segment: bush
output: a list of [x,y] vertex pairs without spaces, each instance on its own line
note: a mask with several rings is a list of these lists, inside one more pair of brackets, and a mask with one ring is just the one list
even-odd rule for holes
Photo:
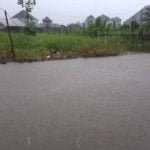
[[33,25],[29,26],[31,27],[26,26],[24,29],[24,32],[28,35],[30,35],[35,36],[37,32],[37,30],[35,26]]

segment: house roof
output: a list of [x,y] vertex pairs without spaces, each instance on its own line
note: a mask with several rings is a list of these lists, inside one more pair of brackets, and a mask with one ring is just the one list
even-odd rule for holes
[[136,15],[142,12],[146,9],[150,9],[150,5],[148,5],[146,6],[137,12],[126,20],[125,19],[124,24],[128,24],[133,20]]
[[150,5],[148,5],[143,8],[145,9],[146,8],[150,8]]
[[111,18],[107,16],[103,14],[103,15],[100,16],[101,19],[105,19],[109,21],[110,19]]
[[[22,22],[16,18],[10,18],[8,19],[9,23],[9,26],[12,27],[25,27],[25,23]],[[6,20],[2,18],[1,20],[0,18],[0,24],[4,26],[4,27],[7,26]]]
[[95,19],[95,17],[91,15],[86,18],[88,19]]
[[[25,19],[26,19],[27,15],[27,12],[24,10],[21,11],[12,17],[12,18]],[[29,19],[36,20],[38,21],[39,20],[34,17],[29,13],[28,14]]]
[[48,17],[45,17],[43,20],[43,22],[49,23],[53,21]]

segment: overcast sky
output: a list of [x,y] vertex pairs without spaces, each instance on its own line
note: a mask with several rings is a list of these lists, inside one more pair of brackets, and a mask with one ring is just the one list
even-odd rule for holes
[[[68,24],[74,22],[80,21],[83,22],[87,16],[91,14],[95,16],[96,17],[102,14],[108,15],[110,17],[115,17],[117,16],[124,20],[126,19],[135,13],[146,5],[150,5],[150,0],[37,0],[37,4],[34,8],[34,9],[32,13],[34,16],[40,20],[46,16],[50,17],[53,21],[53,22],[61,24]],[[11,16],[15,15],[16,13],[22,9],[21,6],[17,6],[17,0],[0,0],[0,8],[6,9]],[[2,13],[0,10],[0,17],[2,17]]]

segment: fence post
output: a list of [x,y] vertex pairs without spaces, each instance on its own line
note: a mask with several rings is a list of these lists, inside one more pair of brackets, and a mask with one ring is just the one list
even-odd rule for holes
[[5,11],[5,17],[7,25],[8,36],[9,36],[11,47],[12,52],[13,56],[13,59],[16,60],[14,49],[14,46],[12,38],[10,31],[9,23],[7,15],[7,11],[5,9],[4,13]]

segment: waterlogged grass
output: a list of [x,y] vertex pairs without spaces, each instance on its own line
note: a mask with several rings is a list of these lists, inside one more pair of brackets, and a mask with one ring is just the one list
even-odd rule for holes
[[[125,52],[130,51],[150,51],[150,43],[148,42],[141,43],[138,41],[132,41],[125,39],[122,38],[118,36],[107,37],[91,38],[93,37],[84,36],[57,34],[38,34],[35,36],[28,36],[22,33],[13,33],[12,35],[15,49],[16,57],[16,59],[21,61],[28,60],[35,60],[56,59],[71,58],[78,57],[82,57],[103,56],[109,56],[118,55]],[[12,58],[11,50],[10,48],[10,44],[7,33],[0,33],[0,59],[4,59],[11,60]]]

